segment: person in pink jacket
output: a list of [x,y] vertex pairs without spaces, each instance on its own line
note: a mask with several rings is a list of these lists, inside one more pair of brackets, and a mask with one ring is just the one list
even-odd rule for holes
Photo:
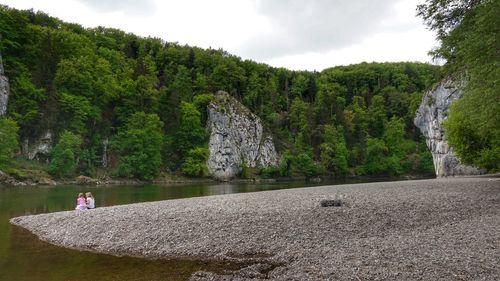
[[77,198],[76,203],[77,204],[75,209],[78,210],[86,210],[87,208],[86,199],[83,193],[79,193]]

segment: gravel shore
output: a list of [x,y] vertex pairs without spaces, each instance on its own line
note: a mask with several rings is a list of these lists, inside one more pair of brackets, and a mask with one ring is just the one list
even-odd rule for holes
[[[500,280],[500,180],[486,177],[474,178],[457,178],[328,186],[203,197],[108,207],[85,211],[70,211],[13,218],[10,223],[26,228],[44,240],[60,246],[120,255],[142,256],[151,258],[184,257],[248,261],[249,266],[237,271],[228,271],[225,276],[207,272],[198,272],[192,275],[191,280],[259,280],[263,279],[282,280]],[[342,206],[331,206],[321,203],[328,199],[341,200]]]

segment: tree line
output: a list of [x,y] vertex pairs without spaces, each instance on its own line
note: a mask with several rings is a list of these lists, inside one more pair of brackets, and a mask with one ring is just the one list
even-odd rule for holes
[[[153,180],[162,172],[198,177],[207,176],[208,133],[205,127],[207,116],[206,107],[217,90],[227,91],[261,118],[273,136],[282,160],[279,166],[253,171],[243,168],[242,177],[257,173],[264,177],[312,176],[321,175],[339,177],[354,175],[433,174],[432,158],[419,131],[413,126],[413,118],[425,90],[442,77],[441,67],[422,63],[368,63],[330,68],[323,71],[293,71],[239,58],[222,50],[204,49],[165,41],[157,38],[141,37],[112,28],[85,28],[77,24],[67,23],[43,13],[0,6],[0,50],[11,86],[8,114],[4,121],[19,140],[35,140],[49,129],[57,138],[46,170],[56,177],[69,177],[78,174],[95,175],[103,166],[102,155],[109,145],[108,170],[118,176]],[[12,165],[6,157],[0,165]],[[6,150],[11,151],[18,149],[18,143]]]

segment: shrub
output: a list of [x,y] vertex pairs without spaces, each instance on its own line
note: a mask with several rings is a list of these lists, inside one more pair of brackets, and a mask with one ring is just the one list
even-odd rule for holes
[[181,170],[185,175],[195,177],[204,177],[208,175],[208,170],[206,162],[207,162],[209,153],[207,148],[198,147],[188,151],[187,156],[184,161],[181,167]]
[[81,137],[72,133],[68,131],[66,131],[61,134],[59,141],[54,148],[52,152],[52,158],[49,167],[49,173],[54,176],[59,177],[68,177],[73,176],[76,168],[76,161],[80,153],[80,148],[82,141]]
[[3,117],[0,117],[0,168],[4,168],[12,163],[12,157],[14,153],[18,146],[18,142],[17,137],[18,127],[16,122],[11,119]]

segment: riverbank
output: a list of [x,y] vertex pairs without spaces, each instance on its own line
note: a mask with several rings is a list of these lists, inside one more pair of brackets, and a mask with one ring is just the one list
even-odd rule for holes
[[[197,280],[228,278],[242,279],[257,278],[286,279],[391,280],[434,280],[439,279],[500,280],[500,236],[500,181],[486,177],[470,178],[444,179],[343,185],[236,194],[135,204],[101,208],[84,212],[71,211],[14,218],[10,222],[24,227],[50,243],[71,248],[121,255],[141,256],[150,258],[187,257],[249,262],[253,265],[241,270],[229,272],[224,276],[206,272],[195,273],[191,278]],[[326,199],[340,199],[343,204],[339,207],[322,207],[320,202]]]
[[0,187],[5,186],[46,186],[69,185],[94,185],[92,186],[131,185],[158,184],[194,183],[207,183],[216,182],[211,178],[190,178],[174,175],[165,175],[153,181],[142,181],[138,179],[112,178],[108,177],[94,178],[81,175],[76,177],[73,179],[53,179],[45,172],[37,171],[36,176],[31,175],[25,178],[19,178],[0,170]]
[[[69,185],[111,186],[115,185],[143,185],[150,184],[163,185],[167,184],[214,183],[222,182],[209,177],[199,178],[190,178],[175,174],[162,174],[159,178],[149,181],[143,181],[138,179],[116,178],[112,178],[107,176],[96,178],[81,175],[77,176],[73,179],[53,179],[45,171],[37,171],[31,170],[32,174],[22,177],[12,175],[0,170],[0,187],[7,186],[46,186]],[[283,182],[306,182],[316,185],[323,182],[334,183],[384,181],[407,180],[426,179],[433,178],[434,175],[414,174],[390,177],[382,176],[351,176],[344,178],[337,178],[325,176],[320,176],[308,179],[304,177],[289,177],[267,178],[256,177],[250,178],[234,178],[227,182],[234,183],[260,183]]]

